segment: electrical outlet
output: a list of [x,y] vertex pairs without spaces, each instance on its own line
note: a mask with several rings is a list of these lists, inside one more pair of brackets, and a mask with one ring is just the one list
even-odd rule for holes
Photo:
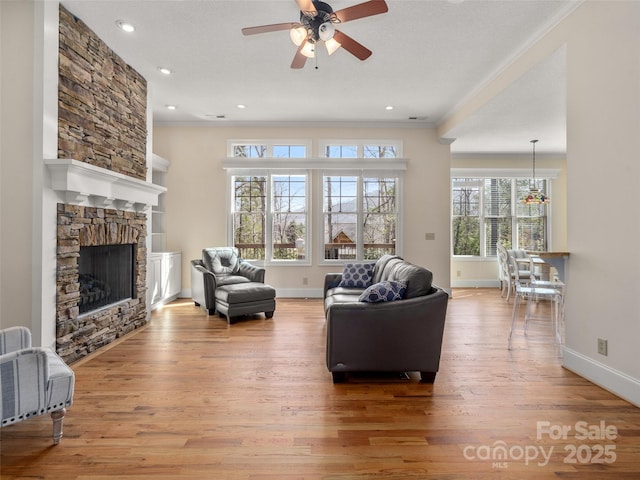
[[302,284],[304,285],[308,285],[308,277],[303,277],[302,280]]
[[608,342],[606,339],[602,339],[598,338],[597,342],[597,349],[599,354],[606,356],[608,355]]
[[425,240],[435,240],[435,233],[425,233]]
[[461,277],[462,273],[461,270],[457,270],[456,274],[458,276],[456,277]]

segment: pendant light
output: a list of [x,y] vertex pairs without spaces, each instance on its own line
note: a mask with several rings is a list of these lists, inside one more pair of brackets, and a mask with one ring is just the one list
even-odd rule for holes
[[535,148],[537,141],[539,140],[535,139],[530,141],[533,147],[533,162],[532,181],[530,182],[529,191],[521,198],[520,203],[530,205],[546,204],[550,202],[550,198],[538,189],[536,185],[535,174]]

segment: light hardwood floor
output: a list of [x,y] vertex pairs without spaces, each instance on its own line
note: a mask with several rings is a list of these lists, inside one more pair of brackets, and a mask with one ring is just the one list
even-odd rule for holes
[[[296,479],[532,479],[555,478],[596,479],[640,479],[640,409],[562,368],[547,327],[534,325],[529,339],[517,333],[512,352],[506,349],[511,310],[496,289],[457,289],[449,305],[440,370],[433,386],[395,375],[360,375],[334,386],[325,365],[325,328],[321,299],[279,299],[273,320],[256,317],[230,326],[218,316],[209,317],[184,298],[154,312],[150,325],[101,353],[73,366],[77,376],[75,400],[65,419],[64,437],[59,446],[51,446],[51,420],[47,415],[1,429],[1,478],[85,480],[150,478],[156,480],[209,479],[291,480]],[[585,428],[599,438],[577,439]],[[565,438],[552,436],[564,426],[569,429]]]

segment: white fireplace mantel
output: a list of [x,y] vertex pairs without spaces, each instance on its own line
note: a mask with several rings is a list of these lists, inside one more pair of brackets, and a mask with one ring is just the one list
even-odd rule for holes
[[45,162],[51,175],[51,188],[62,196],[65,203],[77,205],[87,205],[104,208],[116,208],[122,210],[142,211],[148,207],[158,205],[158,196],[167,191],[165,187],[131,177],[83,162],[71,159],[46,159]]

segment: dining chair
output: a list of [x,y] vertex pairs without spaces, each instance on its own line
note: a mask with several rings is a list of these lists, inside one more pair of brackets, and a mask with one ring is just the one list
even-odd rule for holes
[[[543,282],[537,279],[532,273],[524,280],[519,275],[518,263],[513,255],[509,259],[515,279],[514,303],[511,326],[508,339],[508,349],[512,350],[512,341],[518,318],[521,304],[526,302],[523,330],[527,336],[530,320],[542,320],[550,322],[554,336],[555,343],[559,345],[563,343],[562,327],[564,318],[564,285],[553,285],[549,282]],[[550,301],[550,312],[548,316],[536,314],[536,310],[540,301]]]
[[[515,294],[516,282],[517,277],[521,283],[529,283],[529,279],[531,274],[529,257],[524,250],[517,250],[507,249],[502,246],[502,254],[504,258],[503,263],[505,267],[505,276],[507,280],[506,300],[508,303],[513,292]],[[511,262],[514,258],[515,263]]]

